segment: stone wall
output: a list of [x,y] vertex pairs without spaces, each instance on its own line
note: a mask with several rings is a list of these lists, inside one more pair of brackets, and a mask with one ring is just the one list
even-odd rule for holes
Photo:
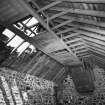
[[53,99],[55,99],[54,94],[54,88],[55,84],[53,82],[43,79],[27,74],[20,73],[6,68],[0,68],[0,105],[43,105],[41,104],[46,105],[54,105],[55,100]]
[[63,81],[62,90],[62,98],[65,103],[71,103],[71,105],[105,105],[105,73],[104,69],[100,68],[97,66],[95,66],[95,68],[93,70],[95,78],[94,82],[95,86],[95,90],[93,94],[92,95],[84,96],[80,95],[76,90],[73,82],[71,77],[69,76]]

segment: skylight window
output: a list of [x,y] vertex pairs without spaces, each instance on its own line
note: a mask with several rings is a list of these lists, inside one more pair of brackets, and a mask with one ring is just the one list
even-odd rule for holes
[[29,48],[33,50],[30,52],[36,52],[36,50],[34,46],[32,45],[30,45]]
[[13,32],[7,29],[5,29],[2,34],[6,36],[10,39],[15,35]]
[[[31,26],[37,24],[38,23],[37,18],[36,20],[33,16],[32,19],[26,24],[27,26]],[[25,24],[26,20],[23,22]]]
[[23,39],[16,35],[7,45],[8,46],[15,47],[13,48],[17,47],[22,43]]
[[18,53],[19,51],[19,55],[26,49],[29,47],[30,43],[26,42],[24,42],[17,50]]

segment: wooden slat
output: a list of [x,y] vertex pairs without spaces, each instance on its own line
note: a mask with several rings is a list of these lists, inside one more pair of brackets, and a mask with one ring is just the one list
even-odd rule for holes
[[73,33],[71,34],[66,36],[62,36],[63,40],[64,39],[75,37],[79,36],[79,34],[77,33]]
[[52,7],[62,2],[63,1],[55,1],[53,2],[48,5],[44,7],[43,7],[36,12],[40,12]]
[[105,36],[104,36],[97,34],[96,34],[89,32],[79,30],[75,30],[76,33],[77,31],[77,33],[85,35],[92,38],[97,39],[100,41],[103,41],[104,43],[105,39]]
[[105,57],[105,53],[101,52],[96,49],[92,47],[87,45],[87,46],[89,50],[101,55]]
[[84,46],[81,46],[77,48],[74,48],[77,50],[86,48],[85,44]]
[[105,3],[105,0],[58,0],[61,1],[67,1],[73,3],[90,3],[88,4],[93,3],[97,4],[104,3]]
[[90,43],[94,45],[96,45],[100,48],[105,49],[105,45],[100,44],[92,40],[92,41],[87,39],[86,37],[84,40],[85,42],[86,40],[85,44],[86,42]]
[[83,49],[79,51],[76,51],[76,53],[81,53],[89,51],[87,49]]
[[66,29],[62,31],[59,31],[57,34],[56,32],[57,35],[65,33],[71,31],[75,30],[77,28],[68,28],[70,29]]
[[[64,16],[59,17],[62,19],[66,19],[66,21],[65,22],[69,20],[75,19],[73,20],[81,23],[83,23],[93,25],[99,27],[105,27],[105,22],[101,22],[97,21],[99,22],[92,20],[84,19],[82,18],[72,17],[64,15]],[[69,22],[68,21],[68,23],[69,23]],[[63,23],[62,22],[62,24],[63,24]]]
[[[70,27],[74,27],[75,28],[76,27],[76,28],[79,27],[80,29],[86,30],[86,31],[89,31],[94,33],[102,34],[105,35],[105,30],[99,29],[99,28],[94,28],[92,27],[92,28],[91,27],[83,26],[78,24],[69,23],[69,22],[65,24],[64,25],[70,26]],[[63,23],[59,24],[59,26],[66,22],[63,22]],[[66,21],[67,22],[67,21]],[[59,22],[60,23],[60,22]],[[98,23],[97,24],[98,24]]]
[[97,49],[97,51],[99,51],[103,53],[105,53],[105,50],[104,50],[100,48],[95,45],[94,45],[87,43],[87,47],[88,46],[92,48]]
[[69,45],[69,47],[75,47],[80,45],[84,45],[84,43],[82,42],[78,43],[76,43],[72,45]]
[[82,54],[77,56],[80,58],[84,58],[91,57],[91,54]]
[[82,38],[74,38],[76,39],[69,40],[64,43],[68,44],[70,43],[77,42],[78,43],[82,41]]
[[105,12],[103,11],[87,10],[77,9],[70,9],[62,8],[54,7],[50,9],[52,10],[61,11],[61,12],[50,17],[49,16],[49,20],[51,20],[66,14],[69,13],[77,14],[82,15],[92,16],[99,17],[105,17]]
[[52,28],[53,30],[63,26],[74,21],[74,19],[70,19],[66,21]]
[[90,41],[95,42],[98,44],[102,45],[103,47],[105,44],[105,42],[101,41],[100,40],[96,39],[93,37],[87,35],[86,37],[86,35],[82,35],[82,38]]
[[102,46],[93,42],[88,42],[90,41],[86,42],[85,43],[91,46],[96,47],[96,49],[100,49],[105,52],[105,47]]

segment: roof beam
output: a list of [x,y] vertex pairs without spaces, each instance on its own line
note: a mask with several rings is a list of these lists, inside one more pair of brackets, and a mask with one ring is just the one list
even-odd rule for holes
[[74,21],[74,19],[69,19],[71,20],[68,20],[64,22],[63,22],[60,24],[52,28],[53,30],[63,26]]
[[89,51],[87,49],[83,49],[79,51],[76,51],[76,53],[81,53]]
[[72,33],[72,34],[64,36],[61,37],[64,39],[71,38],[72,37],[76,37],[80,35],[77,33]]
[[[81,29],[78,29],[77,30],[76,29],[72,31],[79,33],[79,34],[84,34],[84,35],[87,35],[91,37],[98,39],[99,40],[105,41],[105,31],[104,30],[100,30],[100,29],[93,29],[93,28],[89,28],[89,27],[83,27],[81,25],[74,25],[74,24],[70,24],[68,25],[69,26],[71,27],[71,26],[75,28],[76,27],[76,28],[78,27],[81,28]],[[81,29],[87,30],[87,32],[82,30]],[[91,31],[91,32],[88,32],[88,31]],[[66,30],[68,30],[66,29]],[[60,23],[60,22],[59,22]],[[68,28],[69,29],[69,28]],[[92,32],[92,33],[91,33]]]
[[[105,39],[105,30],[102,30],[97,28],[91,28],[91,27],[87,27],[87,26],[85,26],[83,27],[83,26],[77,24],[70,23],[70,24],[64,24],[71,27],[70,27],[79,28],[79,30],[81,30],[81,33],[83,31],[83,34],[85,31],[83,31],[84,30],[92,32],[94,34],[94,33],[98,35],[96,37],[101,38],[101,37],[104,37],[102,38],[103,41]],[[61,23],[62,25],[63,23]],[[80,29],[83,29],[83,30]],[[86,32],[86,33],[88,33]],[[101,34],[99,35],[99,34]],[[60,22],[59,22],[60,23]],[[65,23],[65,22],[64,23]],[[60,24],[59,24],[60,25]],[[103,36],[102,36],[103,35]],[[99,36],[99,37],[98,37]]]
[[76,30],[74,31],[80,34],[84,34],[83,35],[96,39],[98,39],[100,41],[105,42],[105,36],[100,36],[102,35],[92,33],[79,30]]
[[86,35],[82,34],[81,36],[82,38],[90,41],[95,42],[103,46],[105,46],[105,42],[99,40],[95,38],[90,36],[91,35]]
[[[97,33],[97,34],[102,34],[102,35],[105,35],[105,30],[99,29],[99,28],[93,28],[93,27],[91,28],[91,27],[83,26],[78,24],[69,23],[69,22],[67,23],[68,20],[64,22],[61,23],[61,24],[59,24],[59,26],[64,23],[66,23],[66,24],[64,24],[66,26],[74,27],[75,28],[75,27],[77,28],[78,26],[80,29],[86,30],[86,31],[89,31],[94,33]],[[60,23],[60,22],[59,22]],[[63,26],[63,25],[62,26]]]
[[78,43],[76,43],[71,45],[71,44],[67,46],[71,47],[74,47],[82,45],[84,45],[84,43],[82,42]]
[[88,45],[87,44],[87,48],[92,51],[105,57],[105,53],[102,52],[97,50],[97,49],[94,48]]
[[74,49],[78,50],[86,48],[85,44],[84,46],[80,46],[80,47]]
[[98,49],[96,50],[99,51],[103,53],[105,53],[105,50],[103,50],[100,48],[96,46],[89,44],[86,45],[89,46],[92,48]]
[[84,38],[85,41],[89,43],[91,43],[100,47],[100,48],[104,48],[105,50],[105,45],[102,45],[98,43],[95,41],[88,40],[87,38]]
[[87,10],[77,9],[69,9],[56,7],[54,7],[49,10],[53,10],[59,11],[61,12],[50,17],[49,16],[49,20],[51,20],[66,14],[69,13],[77,14],[82,15],[92,16],[99,17],[105,17],[105,12],[103,11]]
[[97,29],[99,28],[95,28],[91,27],[93,28],[85,26],[84,27],[80,25],[76,24],[71,24],[73,23],[69,24],[69,26],[75,27],[79,27],[81,29],[89,31],[95,33],[105,35],[105,30]]
[[77,56],[80,58],[84,58],[92,56],[91,54],[81,54]]
[[97,48],[105,52],[105,48],[104,48],[101,46],[93,42],[88,42],[90,41],[86,42],[85,43],[89,45]]
[[58,0],[61,1],[67,1],[73,3],[95,3],[96,4],[105,3],[105,0]]
[[75,42],[77,42],[77,43],[82,41],[82,38],[74,38],[76,39],[69,40],[65,42],[67,44]]
[[70,28],[66,29],[62,31],[60,31],[56,33],[57,35],[65,33],[71,31],[75,30],[77,28]]
[[73,17],[74,20],[75,21],[82,23],[93,25],[99,27],[105,27],[105,22],[99,22],[92,20],[85,19],[81,18],[74,17],[64,15],[64,16],[59,17],[59,18],[64,19],[66,19],[66,21],[71,20],[72,20]]
[[43,7],[36,12],[41,12],[45,10],[54,6],[62,2],[63,1],[55,1],[53,2],[48,5]]

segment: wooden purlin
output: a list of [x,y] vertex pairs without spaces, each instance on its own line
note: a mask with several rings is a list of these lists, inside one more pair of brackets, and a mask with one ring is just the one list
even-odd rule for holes
[[59,11],[59,13],[54,15],[50,17],[49,16],[49,20],[51,20],[66,14],[68,13],[80,15],[83,15],[97,17],[105,17],[105,12],[103,11],[89,10],[75,9],[68,9],[62,8],[54,7],[49,10],[54,10]]
[[67,20],[64,22],[68,21],[67,23],[69,23],[69,19],[70,20],[75,19],[72,21],[74,21],[78,22],[92,25],[98,27],[105,27],[105,22],[97,21],[87,19],[74,17],[65,15],[58,18],[65,19]]

